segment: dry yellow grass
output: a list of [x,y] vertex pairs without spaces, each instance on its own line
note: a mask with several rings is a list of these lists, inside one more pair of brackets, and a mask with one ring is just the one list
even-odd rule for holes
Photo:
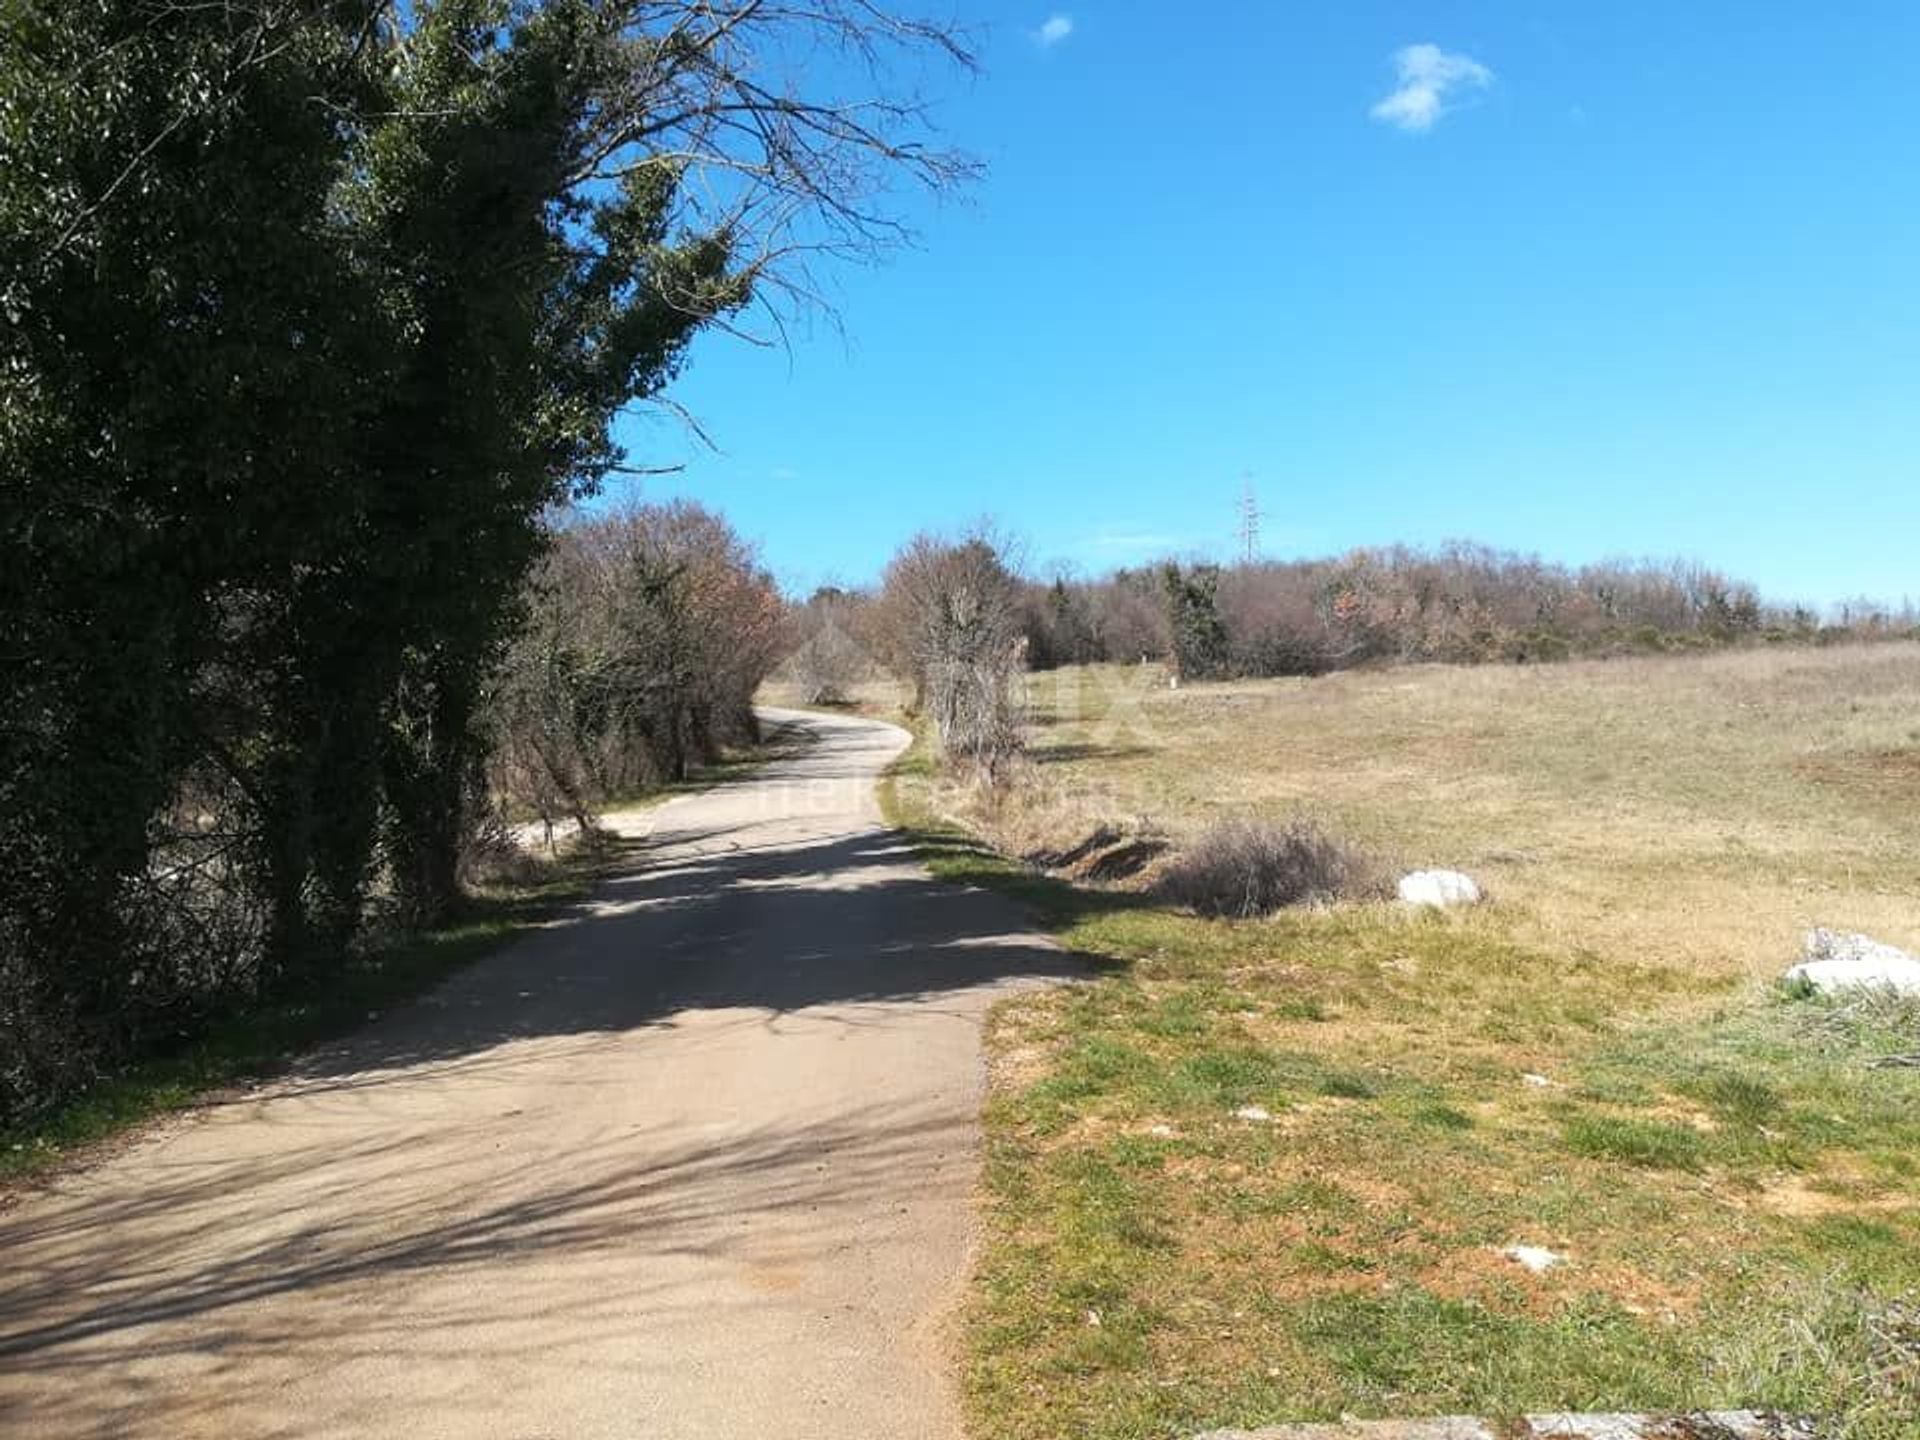
[[1778,973],[1814,923],[1866,930],[1896,944],[1920,946],[1920,645],[1890,645],[1512,667],[1419,667],[1290,680],[1168,688],[1157,668],[1097,667],[1034,676],[1036,803],[1021,812],[1022,840],[1066,835],[1102,815],[1157,824],[1180,836],[1224,815],[1301,812],[1406,865],[1466,868],[1491,889],[1527,938],[1568,953],[1591,952],[1756,976]]

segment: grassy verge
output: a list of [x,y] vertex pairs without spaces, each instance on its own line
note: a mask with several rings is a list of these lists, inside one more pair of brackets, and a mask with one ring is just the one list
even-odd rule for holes
[[944,881],[961,886],[989,886],[1022,900],[1046,928],[1056,933],[1065,932],[1083,914],[1115,903],[1116,897],[1082,891],[1035,871],[1003,854],[962,825],[938,813],[930,800],[937,773],[925,727],[896,712],[885,718],[912,729],[914,741],[881,778],[877,791],[885,822],[906,834],[931,874]]
[[[1016,892],[1067,946],[1116,962],[1093,983],[1009,999],[993,1015],[984,1240],[968,1322],[968,1396],[976,1433],[986,1437],[1157,1437],[1300,1418],[1754,1405],[1833,1417],[1834,1434],[1869,1440],[1920,1435],[1920,1074],[1869,1063],[1920,1035],[1920,1013],[1790,1000],[1730,969],[1620,951],[1613,926],[1553,941],[1537,910],[1520,900],[1462,914],[1415,916],[1388,905],[1339,907],[1253,922],[1201,921],[1124,893],[1076,890],[1001,858],[938,815],[925,748],[915,747],[888,783],[884,801],[942,877]],[[1553,1253],[1538,1273],[1505,1252],[1522,1245]]]

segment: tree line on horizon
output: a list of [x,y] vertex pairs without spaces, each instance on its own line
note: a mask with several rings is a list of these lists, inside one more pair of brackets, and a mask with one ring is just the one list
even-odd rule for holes
[[0,1125],[36,1111],[239,1004],[320,988],[398,927],[432,926],[458,905],[475,835],[506,793],[584,811],[601,795],[679,775],[752,725],[749,698],[771,656],[780,600],[760,564],[719,519],[691,505],[567,517],[629,466],[610,429],[619,413],[663,395],[699,332],[807,305],[815,266],[874,255],[900,238],[890,189],[961,183],[970,163],[932,143],[912,87],[930,64],[971,65],[964,34],[860,0],[770,6],[750,0],[17,0],[0,24],[0,913]]
[[[1157,662],[1186,680],[1318,675],[1361,666],[1400,663],[1540,663],[1582,657],[1688,652],[1750,644],[1816,644],[1920,637],[1920,609],[1859,601],[1825,616],[1806,606],[1771,603],[1752,585],[1700,564],[1683,561],[1621,561],[1575,568],[1463,541],[1429,549],[1401,546],[1361,549],[1336,557],[1220,564],[1169,559],[1092,578],[1063,573],[1040,579],[1016,575],[1011,545],[984,532],[949,544],[984,546],[996,556],[1007,578],[1000,589],[1026,668],[1041,670],[1076,664]],[[891,572],[872,590],[825,586],[795,609],[795,679],[820,698],[846,693],[872,665],[899,670],[897,580]]]

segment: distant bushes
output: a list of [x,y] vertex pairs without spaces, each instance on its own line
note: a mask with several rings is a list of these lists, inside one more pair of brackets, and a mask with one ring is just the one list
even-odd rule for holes
[[492,736],[487,774],[489,794],[519,813],[588,825],[607,802],[685,777],[692,766],[716,758],[723,747],[754,736],[753,694],[777,658],[784,613],[777,589],[754,555],[723,520],[695,503],[677,502],[612,511],[563,526],[529,586],[524,623],[495,682],[489,713]]
[[[1186,680],[1317,675],[1362,666],[1400,663],[1535,664],[1582,658],[1698,652],[1744,645],[1824,645],[1920,638],[1920,608],[1853,601],[1825,613],[1767,602],[1753,586],[1705,566],[1683,561],[1626,561],[1574,568],[1467,542],[1427,550],[1402,547],[1356,550],[1340,557],[1226,566],[1167,561],[1090,578],[1022,579],[995,596],[1010,612],[1024,642],[1023,665],[1032,671],[1090,663],[1162,662]],[[907,679],[922,674],[897,602],[900,576],[893,578],[894,593],[824,590],[799,611],[804,627],[791,648],[818,634],[822,642],[795,659],[828,690],[860,653]]]
[[1704,566],[1681,562],[1617,563],[1574,569],[1476,545],[1456,544],[1429,551],[1400,547],[1356,551],[1338,558],[1234,566],[1164,564],[1154,569],[1122,570],[1096,580],[1059,580],[1027,589],[1025,618],[1033,667],[1165,658],[1185,677],[1313,675],[1367,663],[1543,663],[1579,657],[1692,650],[1750,643],[1809,643],[1920,636],[1920,613],[1867,604],[1852,604],[1828,621],[1807,609],[1767,605],[1752,586]]
[[1204,915],[1226,918],[1251,918],[1299,904],[1374,897],[1385,893],[1385,871],[1372,857],[1303,819],[1283,823],[1240,819],[1216,823],[1165,867],[1154,886],[1161,899]]
[[803,604],[789,607],[782,629],[782,648],[786,654],[778,673],[795,688],[803,705],[843,705],[852,702],[857,687],[877,673],[856,631],[861,619],[861,596],[832,587],[822,588]]

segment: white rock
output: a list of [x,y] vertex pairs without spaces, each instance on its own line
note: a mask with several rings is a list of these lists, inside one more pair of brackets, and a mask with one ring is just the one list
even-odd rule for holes
[[1162,1123],[1151,1126],[1147,1133],[1156,1138],[1177,1138],[1177,1132],[1173,1126]]
[[1920,958],[1862,935],[1817,928],[1806,934],[1802,961],[1789,969],[1782,978],[1789,983],[1804,983],[1823,993],[1879,988],[1902,994],[1920,995]]
[[1477,903],[1482,899],[1482,892],[1474,880],[1461,872],[1446,870],[1425,870],[1412,872],[1401,878],[1398,884],[1399,899],[1408,904],[1438,908]]
[[1273,1118],[1270,1112],[1262,1107],[1254,1105],[1248,1105],[1239,1108],[1233,1112],[1236,1118],[1254,1122],[1270,1122]]
[[1521,1076],[1523,1083],[1530,1087],[1542,1089],[1551,1088],[1558,1088],[1557,1083],[1546,1076],[1537,1073],[1527,1072]]
[[1565,1256],[1542,1247],[1520,1244],[1504,1247],[1501,1254],[1535,1274],[1540,1274],[1564,1262]]

